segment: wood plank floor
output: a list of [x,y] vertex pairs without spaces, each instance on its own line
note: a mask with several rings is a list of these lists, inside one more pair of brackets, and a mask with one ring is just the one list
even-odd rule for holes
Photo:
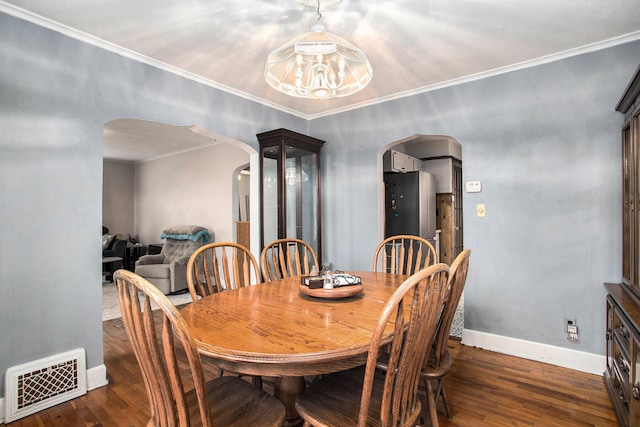
[[[452,371],[446,381],[450,401],[453,407],[453,417],[449,420],[440,412],[439,419],[441,427],[464,426],[617,426],[617,422],[601,377],[461,345],[458,341],[451,340],[449,345],[454,359]],[[84,396],[7,424],[10,427],[53,426],[67,427],[80,426],[84,427],[95,426],[116,427],[145,426],[149,415],[147,397],[139,369],[120,319],[104,321],[104,349],[109,385],[89,392]],[[213,377],[216,372],[215,367],[205,364],[207,377]]]
[[607,393],[602,377],[542,363],[461,345],[451,339],[449,346],[454,362],[449,375],[445,381],[450,402],[453,408],[453,417],[449,420],[440,411],[439,422],[441,427],[466,426],[618,426],[617,420]]

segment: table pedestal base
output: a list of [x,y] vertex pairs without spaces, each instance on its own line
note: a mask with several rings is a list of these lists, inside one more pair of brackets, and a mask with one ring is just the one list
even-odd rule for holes
[[295,406],[296,397],[301,394],[305,389],[305,384],[304,377],[277,377],[275,380],[275,397],[282,401],[286,409],[286,418],[284,426],[297,426],[302,425],[303,421],[297,412]]

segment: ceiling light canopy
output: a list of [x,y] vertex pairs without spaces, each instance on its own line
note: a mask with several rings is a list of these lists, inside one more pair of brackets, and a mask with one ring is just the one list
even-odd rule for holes
[[[319,9],[319,1],[317,0],[294,0],[297,2],[304,5],[316,8],[317,6]],[[322,4],[324,7],[332,5],[338,3],[343,0],[322,0]]]
[[[361,50],[342,38],[326,31],[325,27],[319,22],[321,18],[320,9],[320,1],[316,0],[317,10],[317,23],[312,27],[311,31],[292,40],[274,51],[268,56],[265,72],[265,78],[269,85],[286,94],[297,97],[319,99],[348,96],[364,88],[370,81],[372,77],[372,69],[365,53]],[[311,0],[295,0],[309,5]],[[334,4],[336,0],[327,0]]]

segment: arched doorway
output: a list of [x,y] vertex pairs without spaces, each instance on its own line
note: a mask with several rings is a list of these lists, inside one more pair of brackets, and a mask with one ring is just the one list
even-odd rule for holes
[[[425,135],[415,134],[408,137],[388,144],[379,151],[379,179],[378,228],[379,240],[394,234],[415,234],[432,241],[437,250],[439,262],[450,264],[463,249],[463,199],[462,156],[461,144],[452,137],[444,135]],[[400,219],[402,233],[396,233],[390,215],[398,215],[399,210],[390,211],[388,189],[391,181],[396,185],[405,185],[398,183],[408,181],[403,177],[410,174],[430,175],[430,185],[421,186],[420,193],[430,193],[420,197],[420,209],[425,208],[429,212],[419,220],[410,217],[414,212],[403,211],[408,223],[421,222],[414,232],[406,232],[409,228],[405,227],[404,219]],[[464,298],[462,298],[452,326],[451,336],[461,336],[463,325]]]
[[[248,144],[210,131],[194,125],[180,126],[135,119],[114,119],[104,125],[105,159],[132,164],[136,183],[130,190],[134,194],[150,179],[157,179],[172,187],[172,194],[134,195],[146,199],[136,201],[134,231],[121,230],[129,234],[140,235],[141,240],[149,241],[159,237],[159,231],[165,226],[164,222],[178,221],[182,218],[192,218],[211,229],[216,240],[234,240],[236,235],[236,222],[238,218],[238,196],[237,177],[238,168],[258,170],[259,157],[257,151]],[[258,182],[256,174],[249,174],[248,202],[251,208],[246,209],[251,230],[251,249],[259,254]],[[182,176],[188,176],[188,186],[183,193],[173,182]],[[189,197],[189,203],[176,204],[172,199]],[[139,203],[146,203],[146,212],[140,213]],[[207,170],[207,176],[197,176],[197,170]],[[214,203],[210,208],[200,206],[204,203]],[[222,171],[222,175],[211,176],[218,169]],[[216,199],[212,201],[212,189],[216,190]],[[149,223],[158,218],[158,223]],[[178,212],[173,217],[171,211]],[[160,182],[155,188],[162,187]]]

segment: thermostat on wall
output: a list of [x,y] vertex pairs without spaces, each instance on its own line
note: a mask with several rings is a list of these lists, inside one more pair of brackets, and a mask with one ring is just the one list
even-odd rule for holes
[[479,181],[467,181],[465,184],[466,192],[469,193],[474,193],[481,192],[482,188],[481,182]]

